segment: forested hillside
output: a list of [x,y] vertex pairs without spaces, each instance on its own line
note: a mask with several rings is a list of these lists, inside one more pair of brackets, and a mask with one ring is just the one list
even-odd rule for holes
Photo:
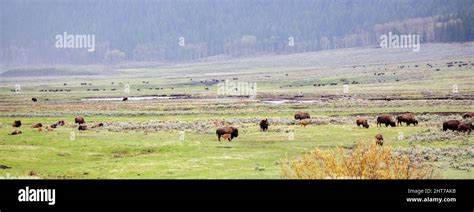
[[[283,54],[362,46],[370,46],[378,43],[380,35],[391,31],[401,33],[416,33],[421,35],[421,42],[458,42],[474,40],[474,13],[472,0],[405,0],[401,1],[383,0],[256,0],[217,0],[139,1],[123,1],[113,0],[91,1],[39,1],[25,0],[19,1],[5,0],[0,2],[0,63],[5,64],[66,64],[113,63],[126,61],[179,62],[196,60],[210,56],[225,55],[236,57],[260,54]],[[64,32],[82,35],[95,35],[95,51],[89,52],[83,49],[55,49],[55,36]]]

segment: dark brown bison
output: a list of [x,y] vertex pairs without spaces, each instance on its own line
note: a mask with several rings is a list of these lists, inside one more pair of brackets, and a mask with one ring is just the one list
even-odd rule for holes
[[16,130],[12,132],[11,135],[15,135],[22,134],[22,131],[18,130]]
[[216,130],[216,133],[218,137],[219,142],[220,140],[220,138],[225,134],[230,134],[231,136],[229,139],[228,137],[229,143],[233,138],[238,137],[238,129],[233,127],[221,127]]
[[474,116],[474,112],[466,112],[468,113],[463,113],[462,116],[463,120],[464,119],[472,118]]
[[406,113],[404,114],[399,115],[396,117],[397,123],[398,125],[402,126],[402,122],[405,122],[407,125],[408,127],[411,123],[412,124],[415,126],[419,123],[418,122],[415,115],[412,113]]
[[128,97],[124,97],[123,96],[122,101],[127,101],[128,99]]
[[52,124],[48,127],[53,128],[57,128],[58,126],[58,124],[56,123]]
[[11,125],[14,127],[20,127],[22,124],[20,120],[15,120],[13,124]]
[[35,123],[37,124],[33,124],[32,127],[33,128],[39,128],[43,127],[42,123]]
[[87,130],[88,127],[86,126],[88,125],[82,124],[80,126],[79,124],[78,130]]
[[356,123],[358,127],[361,126],[363,126],[365,128],[369,128],[369,125],[367,119],[362,117],[358,117],[360,118],[357,118]]
[[34,102],[37,102],[38,101],[37,98],[32,98],[33,103]]
[[379,133],[379,135],[378,133],[375,137],[376,141],[376,145],[377,144],[381,146],[383,145],[383,139],[384,141],[383,136],[383,135]]
[[382,126],[382,124],[386,124],[385,125],[387,128],[390,124],[391,127],[395,127],[396,125],[395,121],[393,121],[391,116],[387,115],[384,115],[377,117],[377,126]]
[[444,122],[443,123],[443,131],[447,131],[448,129],[453,131],[457,131],[459,130],[459,126],[462,122],[458,120],[449,120]]
[[295,114],[294,117],[296,120],[309,119],[310,117],[309,113],[305,112],[299,112]]
[[461,132],[468,132],[466,133],[470,134],[473,128],[474,128],[472,124],[473,123],[462,123],[458,125],[458,130]]
[[260,129],[263,131],[268,131],[268,129],[269,123],[267,118],[262,120],[261,119],[259,126],[260,124]]
[[65,125],[65,121],[63,120],[59,120],[57,123],[58,126],[64,126]]
[[75,123],[80,125],[86,123],[84,118],[80,116],[76,116],[78,117],[75,117]]

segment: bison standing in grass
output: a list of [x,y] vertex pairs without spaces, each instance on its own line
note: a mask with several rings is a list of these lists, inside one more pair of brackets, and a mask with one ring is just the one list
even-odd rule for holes
[[299,112],[295,114],[294,117],[296,120],[310,119],[310,117],[309,113],[305,112]]
[[259,126],[260,124],[260,129],[263,131],[268,131],[268,128],[269,124],[268,119],[263,119],[262,121],[261,119]]
[[378,133],[375,137],[376,141],[376,145],[377,144],[381,146],[383,145],[383,139],[384,141],[383,136],[383,135],[379,133],[379,135]]
[[462,116],[463,119],[468,119],[473,117],[474,116],[474,112],[469,112],[462,114]]
[[15,120],[13,124],[12,123],[12,127],[20,127],[22,124],[20,120]]
[[86,123],[84,118],[80,116],[76,116],[78,117],[75,117],[75,123],[80,125]]
[[415,115],[412,113],[407,113],[399,115],[398,115],[396,119],[397,119],[397,124],[401,126],[402,126],[402,122],[405,122],[407,125],[408,127],[411,123],[412,124],[415,126],[419,123],[418,122]]
[[443,131],[447,131],[448,129],[453,131],[457,131],[459,130],[459,126],[462,122],[458,120],[449,120],[444,122],[443,123]]
[[363,126],[365,128],[369,128],[368,120],[365,118],[359,117],[361,118],[357,118],[356,123],[358,127],[361,126]]
[[466,133],[470,134],[473,128],[474,128],[472,124],[473,123],[462,123],[458,125],[458,130],[461,132],[468,132]]
[[43,127],[42,123],[35,123],[37,124],[33,124],[32,127],[33,128],[42,128]]
[[388,115],[384,115],[377,117],[377,126],[382,126],[382,124],[386,124],[385,125],[387,128],[390,124],[391,127],[395,127],[396,125],[395,121],[393,121],[392,117]]
[[[216,133],[218,137],[219,142],[221,138],[221,137],[226,134],[230,134],[230,138],[228,138],[229,142],[233,139],[233,138],[238,137],[238,129],[233,127],[221,127],[216,130]],[[227,135],[226,137],[228,137]]]

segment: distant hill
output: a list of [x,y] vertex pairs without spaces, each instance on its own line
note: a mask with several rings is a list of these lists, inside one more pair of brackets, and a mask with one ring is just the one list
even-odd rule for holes
[[[66,1],[4,0],[0,2],[1,27],[0,34],[0,64],[109,64],[127,61],[168,62],[184,62],[222,55],[234,57],[268,54],[286,54],[374,45],[379,42],[379,35],[391,31],[402,33],[421,33],[423,42],[462,42],[474,40],[474,5],[471,0],[405,0],[401,1],[385,0],[233,0],[185,0],[119,1],[115,0],[85,1],[64,0]],[[59,49],[55,47],[56,36],[65,33],[76,35],[95,35],[95,49]]]

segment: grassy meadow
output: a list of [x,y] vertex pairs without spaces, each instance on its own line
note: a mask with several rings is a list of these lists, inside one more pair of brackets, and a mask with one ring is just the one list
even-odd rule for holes
[[[474,111],[474,55],[472,43],[459,44],[429,44],[418,54],[400,50],[364,49],[335,50],[322,52],[210,61],[176,65],[168,64],[145,65],[135,64],[124,64],[109,66],[58,66],[53,68],[69,74],[65,76],[34,77],[2,75],[13,69],[27,74],[47,67],[2,67],[0,74],[0,168],[0,177],[30,177],[52,179],[102,178],[145,179],[168,178],[229,179],[279,179],[281,175],[281,162],[286,159],[294,159],[315,148],[332,150],[336,147],[351,148],[357,141],[374,142],[374,137],[378,132],[384,135],[384,145],[401,154],[414,154],[433,165],[442,177],[451,179],[474,178],[474,137],[465,133],[442,132],[442,122],[451,119],[461,119],[461,113]],[[217,95],[219,87],[215,80],[234,82],[252,82],[257,84],[257,97],[253,98]],[[420,123],[416,126],[376,127],[375,118],[382,114],[394,115],[408,111],[415,113]],[[215,130],[221,123],[239,128],[239,137],[231,142],[225,141],[218,142]],[[104,127],[79,131],[73,117],[82,115],[88,124],[104,123]],[[311,113],[311,124],[306,127],[299,126],[292,116],[300,110]],[[67,124],[50,131],[30,128],[35,123],[51,124],[63,119]],[[146,100],[88,100],[88,98],[125,97],[165,97]],[[356,127],[355,120],[358,116],[368,117],[370,129]],[[269,132],[261,132],[257,123],[264,118],[270,119]],[[15,120],[22,120],[21,135],[9,135],[16,129],[11,126]],[[15,92],[15,85],[20,85],[21,90]],[[452,68],[446,65],[450,62],[456,62]],[[30,101],[34,96],[38,101]]]

